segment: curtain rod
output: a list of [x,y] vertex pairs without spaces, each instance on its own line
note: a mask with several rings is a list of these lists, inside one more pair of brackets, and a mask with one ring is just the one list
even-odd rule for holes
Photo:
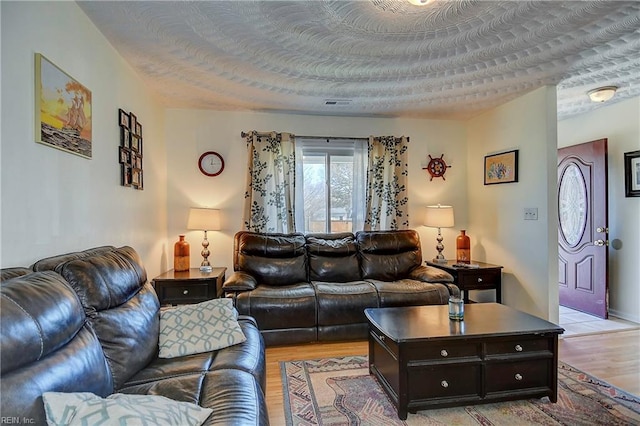
[[[327,143],[330,139],[353,140],[368,140],[368,137],[340,137],[318,136],[295,135],[293,135],[300,138],[317,139],[323,139],[327,140]],[[242,138],[246,138],[250,134],[243,131],[242,130],[241,135]],[[259,135],[267,135],[273,132],[255,132]],[[407,141],[410,141],[409,137],[407,137]]]
[[[318,139],[324,139],[326,140],[331,139],[354,140],[368,140],[368,137],[339,137],[319,136],[294,135],[299,138]],[[241,135],[242,138],[246,138],[250,134],[243,131],[242,130]],[[267,135],[271,133],[272,132],[256,132],[257,134],[262,135]]]

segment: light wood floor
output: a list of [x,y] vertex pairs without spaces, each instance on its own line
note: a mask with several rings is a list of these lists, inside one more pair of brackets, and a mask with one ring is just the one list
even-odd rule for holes
[[[640,330],[611,332],[585,336],[568,337],[560,339],[559,348],[559,359],[583,371],[635,395],[640,395]],[[368,345],[366,341],[273,347],[266,349],[267,386],[266,397],[271,426],[285,425],[283,406],[283,390],[279,363],[283,361],[368,354]]]

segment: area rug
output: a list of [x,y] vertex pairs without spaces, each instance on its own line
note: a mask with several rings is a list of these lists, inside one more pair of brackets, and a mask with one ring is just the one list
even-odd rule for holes
[[285,362],[280,363],[284,390],[284,408],[287,425],[303,426],[310,425],[370,425],[374,426],[391,425],[506,425],[510,426],[539,425],[640,425],[640,398],[630,394],[564,363],[559,362],[558,403],[551,403],[548,398],[534,399],[440,409],[425,410],[409,415],[406,421],[399,420],[396,409],[373,376],[369,376],[367,355],[347,357]]

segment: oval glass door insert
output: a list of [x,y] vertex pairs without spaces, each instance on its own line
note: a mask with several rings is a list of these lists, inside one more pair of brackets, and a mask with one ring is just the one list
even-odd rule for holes
[[558,202],[560,229],[565,240],[571,247],[575,247],[580,241],[584,233],[587,220],[587,190],[585,181],[581,171],[573,162],[565,170],[562,176],[559,188]]

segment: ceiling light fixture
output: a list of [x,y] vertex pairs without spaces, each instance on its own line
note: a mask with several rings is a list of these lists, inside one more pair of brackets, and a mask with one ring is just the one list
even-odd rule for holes
[[410,3],[417,6],[424,6],[433,1],[435,0],[406,0]]
[[606,86],[591,90],[587,93],[592,102],[605,102],[611,99],[615,95],[617,88],[616,86]]

